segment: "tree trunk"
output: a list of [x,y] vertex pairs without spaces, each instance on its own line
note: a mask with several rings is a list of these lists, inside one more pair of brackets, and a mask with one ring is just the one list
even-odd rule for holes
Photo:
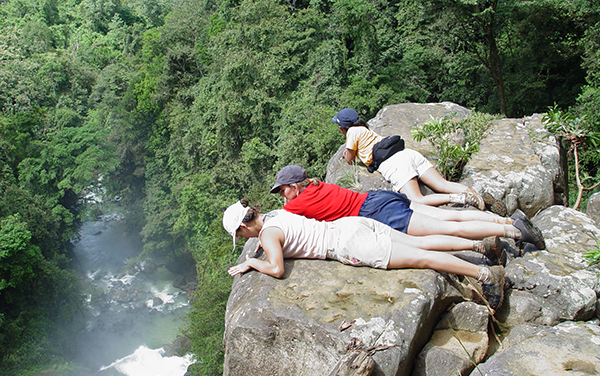
[[[507,117],[507,109],[503,81],[502,69],[494,32],[494,17],[493,13],[487,26],[486,37],[488,41],[489,53],[488,64],[491,76],[496,86],[497,86],[501,114]],[[493,10],[495,13],[497,6],[497,0],[493,5]]]

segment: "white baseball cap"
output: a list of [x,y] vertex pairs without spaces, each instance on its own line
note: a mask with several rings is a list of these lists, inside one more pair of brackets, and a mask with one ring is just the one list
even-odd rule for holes
[[239,201],[227,208],[224,213],[223,218],[223,226],[226,231],[233,237],[233,246],[235,249],[236,237],[237,239],[236,232],[240,226],[244,218],[248,212],[249,208],[242,205],[241,201]]

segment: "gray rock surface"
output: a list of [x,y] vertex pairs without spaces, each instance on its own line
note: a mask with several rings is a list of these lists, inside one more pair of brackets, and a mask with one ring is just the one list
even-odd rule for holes
[[597,245],[595,238],[600,238],[600,228],[585,214],[575,210],[561,206],[552,206],[533,218],[533,222],[544,234],[547,250],[527,254],[512,261],[506,268],[507,281],[513,287],[508,293],[503,306],[497,316],[508,327],[513,327],[525,322],[547,325],[554,325],[562,321],[573,320],[588,320],[595,315],[597,298],[600,294],[600,283],[596,268],[589,268],[583,254]]
[[599,224],[600,224],[600,192],[597,192],[590,196],[586,209],[586,213],[588,216]]
[[413,376],[446,376],[468,374],[474,367],[473,361],[478,364],[485,358],[488,348],[488,335],[487,331],[489,320],[489,314],[486,307],[472,302],[464,302],[456,305],[442,319],[435,329],[430,340],[416,359]]
[[563,204],[567,202],[567,188],[565,166],[566,160],[556,142],[555,138],[548,133],[541,121],[542,115],[537,114],[521,119],[503,119],[494,121],[493,132],[481,141],[481,151],[475,154],[464,170],[461,183],[474,187],[480,193],[489,192],[497,199],[503,200],[510,214],[518,208],[531,217],[547,207],[556,204]]
[[550,376],[573,375],[600,375],[600,327],[593,323],[584,323],[564,322],[553,327],[544,327],[533,335],[523,339],[511,347],[497,353],[484,363],[478,365],[477,369],[471,372],[472,376],[488,375],[492,376],[511,375],[546,375]]

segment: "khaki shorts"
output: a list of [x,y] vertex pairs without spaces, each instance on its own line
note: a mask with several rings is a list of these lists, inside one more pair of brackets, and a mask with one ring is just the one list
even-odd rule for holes
[[327,252],[327,258],[333,259],[343,263],[355,266],[368,266],[383,269],[387,269],[390,260],[392,243],[390,234],[393,228],[369,218],[359,217],[345,217],[328,223],[329,226],[328,230],[329,248]]
[[394,190],[399,191],[407,182],[413,178],[422,176],[428,169],[434,167],[425,157],[415,150],[409,149],[404,149],[381,163],[377,170],[382,174],[382,176],[393,185]]

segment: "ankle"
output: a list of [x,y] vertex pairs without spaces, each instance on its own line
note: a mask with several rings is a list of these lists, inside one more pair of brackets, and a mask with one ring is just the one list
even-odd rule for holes
[[481,254],[485,254],[486,253],[485,246],[483,241],[474,241],[473,244],[473,251]]
[[521,232],[513,225],[504,225],[504,237],[514,239],[520,239],[522,236]]
[[479,270],[476,278],[479,282],[484,283],[486,283],[490,281],[491,277],[491,270],[487,267],[482,266]]
[[454,194],[449,194],[450,203],[460,204],[464,205],[466,202],[466,198],[465,194],[461,193],[457,194],[452,193]]

